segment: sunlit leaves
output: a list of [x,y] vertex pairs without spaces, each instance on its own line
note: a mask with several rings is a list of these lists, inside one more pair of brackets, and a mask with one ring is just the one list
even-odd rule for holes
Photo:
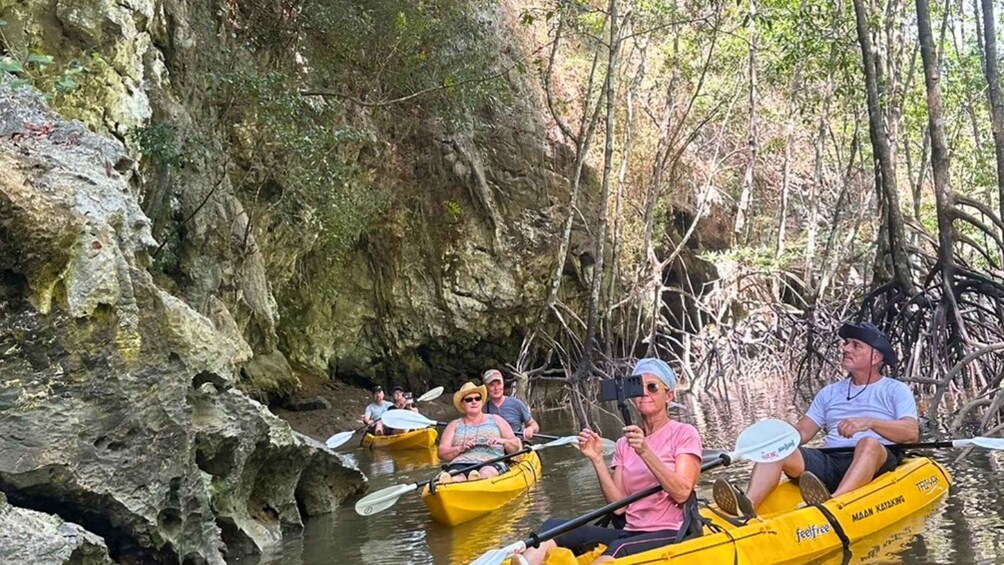
[[24,72],[23,66],[17,61],[11,57],[5,56],[0,58],[0,71],[11,73],[19,73]]

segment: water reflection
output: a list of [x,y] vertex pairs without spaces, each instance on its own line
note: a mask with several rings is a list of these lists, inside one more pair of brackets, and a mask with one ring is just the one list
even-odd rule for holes
[[[604,504],[591,465],[572,448],[562,447],[541,451],[544,477],[526,493],[498,511],[453,528],[431,522],[417,492],[404,495],[394,507],[366,519],[355,515],[350,499],[337,513],[309,520],[303,533],[287,537],[282,544],[261,556],[232,562],[259,565],[307,565],[337,563],[364,563],[373,565],[409,563],[443,565],[466,562],[489,548],[516,541],[538,528],[547,516],[575,517]],[[834,554],[821,563],[997,563],[1004,554],[1004,485],[1000,479],[1004,453],[974,450],[958,461],[959,450],[924,452],[948,467],[955,481],[948,495],[928,510],[854,544],[849,555]],[[794,422],[806,407],[811,395],[791,393],[792,385],[782,379],[751,382],[743,389],[732,388],[726,401],[719,392],[698,389],[678,399],[686,408],[672,412],[674,418],[695,424],[702,433],[707,448],[731,450],[739,431],[764,417],[780,417]],[[423,481],[438,473],[435,451],[414,450],[398,452],[357,449],[345,453],[370,477],[371,492],[389,485]],[[698,495],[710,499],[713,480],[723,475],[744,483],[749,476],[750,464],[739,464],[703,474]],[[557,435],[573,434],[571,418],[566,412],[550,411],[536,414],[544,431]],[[616,437],[621,425],[612,414],[596,414],[605,436]]]
[[514,541],[523,538],[525,531],[523,525],[529,515],[537,515],[548,512],[548,497],[540,495],[536,484],[499,511],[482,516],[454,527],[444,526],[428,519],[425,532],[427,541],[435,556],[433,562],[445,564],[456,563],[467,563],[494,546],[496,540],[501,539]]
[[[836,552],[831,556],[814,562],[823,565],[856,565],[903,562],[903,555],[913,547],[924,547],[923,531],[937,510],[933,508],[923,511],[852,544],[847,552]],[[907,561],[913,563],[918,561]]]

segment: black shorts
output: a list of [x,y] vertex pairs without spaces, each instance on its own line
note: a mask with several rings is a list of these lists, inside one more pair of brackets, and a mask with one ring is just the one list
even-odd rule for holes
[[[829,453],[822,452],[817,449],[801,447],[799,449],[805,462],[805,470],[814,474],[822,481],[831,492],[836,490],[851,464],[853,457],[853,451]],[[877,476],[896,468],[902,459],[902,453],[894,446],[886,446],[887,459],[875,474]]]
[[[558,546],[568,548],[578,555],[593,548],[600,542],[608,547],[603,554],[617,558],[639,553],[674,543],[677,538],[677,530],[664,530],[648,532],[624,530],[594,526],[582,526],[562,535],[558,536],[554,539]],[[541,531],[545,531],[563,524],[568,521],[560,518],[550,518],[541,526]]]
[[[443,467],[445,471],[453,474],[452,471],[462,469],[470,468],[477,463],[466,462],[468,463],[457,463],[446,465]],[[508,467],[506,463],[502,462],[497,462],[492,464],[482,465],[474,468],[470,470],[478,469],[479,470],[485,466],[494,468],[498,471],[500,475],[508,471]]]

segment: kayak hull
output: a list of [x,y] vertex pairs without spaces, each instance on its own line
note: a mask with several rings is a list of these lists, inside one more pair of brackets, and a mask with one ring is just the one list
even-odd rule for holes
[[439,485],[433,495],[428,485],[423,489],[422,498],[432,518],[439,523],[451,526],[458,525],[497,509],[509,502],[539,480],[541,473],[541,464],[539,456],[536,452],[530,452],[517,458],[510,463],[509,471],[497,477]]
[[421,448],[428,448],[434,445],[438,437],[438,433],[436,429],[431,427],[404,432],[399,434],[375,436],[369,433],[365,434],[362,443],[363,447],[374,448],[380,448],[392,450],[397,450]]
[[[742,525],[732,525],[708,508],[701,509],[702,515],[724,530],[716,532],[707,526],[702,537],[615,560],[622,565],[647,563],[742,563],[769,564],[802,563],[822,558],[841,550],[844,545],[833,520],[851,544],[910,517],[935,502],[947,492],[952,480],[948,473],[940,464],[926,458],[909,458],[894,470],[853,491],[822,504],[830,516],[814,506],[804,506],[797,485],[786,481],[772,492],[759,509],[760,516]],[[545,562],[549,565],[587,563],[602,551],[574,557],[567,549],[558,548],[549,552]]]

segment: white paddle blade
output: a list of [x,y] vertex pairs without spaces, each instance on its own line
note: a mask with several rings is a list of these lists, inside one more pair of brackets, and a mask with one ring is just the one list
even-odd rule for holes
[[427,402],[435,399],[442,395],[444,391],[444,386],[439,386],[435,388],[430,390],[416,399],[416,402]]
[[336,449],[350,440],[355,432],[347,431],[338,433],[332,436],[325,441],[325,445],[330,449]]
[[[603,447],[604,456],[610,456],[615,452],[616,448],[616,443],[613,441],[606,438],[601,438]],[[578,450],[578,442],[573,444]]]
[[431,420],[420,414],[409,410],[389,410],[382,415],[381,420],[385,426],[397,429],[418,429],[437,425],[436,420]]
[[604,447],[604,455],[610,455],[614,453],[616,449],[616,443],[613,441],[606,438],[602,438],[602,442]]
[[574,445],[578,446],[578,436],[565,436],[543,444],[536,444],[531,447],[532,450],[537,451],[547,448],[568,445]]
[[733,460],[747,459],[759,463],[768,463],[782,460],[797,449],[801,440],[799,432],[792,426],[786,422],[776,419],[766,419],[752,425],[742,432],[737,440],[736,451],[731,455]]
[[521,541],[499,549],[493,549],[483,554],[469,565],[501,565],[515,552],[524,550],[526,547]]
[[362,516],[369,516],[387,509],[395,504],[401,496],[418,488],[418,484],[412,483],[411,484],[397,485],[385,488],[364,497],[357,502],[355,506],[355,511]]
[[970,440],[971,444],[985,449],[998,450],[1004,450],[1004,438],[976,437]]

